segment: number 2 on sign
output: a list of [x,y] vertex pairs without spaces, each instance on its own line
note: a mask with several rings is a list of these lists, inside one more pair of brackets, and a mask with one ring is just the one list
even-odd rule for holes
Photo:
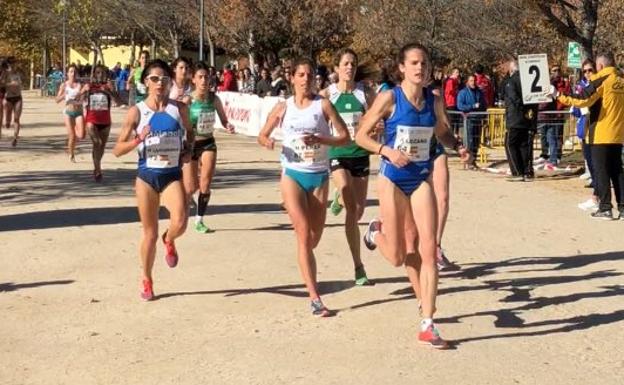
[[538,85],[540,77],[540,71],[538,66],[534,65],[533,65],[529,67],[529,74],[531,75],[535,74],[535,77],[532,83],[531,88],[531,92],[533,93],[537,92],[540,93],[543,91],[542,87]]

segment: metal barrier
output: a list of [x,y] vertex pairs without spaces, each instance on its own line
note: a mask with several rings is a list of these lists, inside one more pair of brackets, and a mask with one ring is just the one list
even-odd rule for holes
[[[453,133],[461,138],[466,146],[480,163],[487,163],[491,150],[504,148],[506,131],[505,120],[505,108],[491,108],[486,111],[465,113],[458,111],[448,111],[450,128]],[[540,111],[538,115],[537,130],[533,147],[542,151],[541,156],[550,155],[549,150],[555,148],[560,158],[562,151],[574,151],[578,142],[575,135],[576,120],[568,111]],[[557,143],[556,147],[552,143]]]

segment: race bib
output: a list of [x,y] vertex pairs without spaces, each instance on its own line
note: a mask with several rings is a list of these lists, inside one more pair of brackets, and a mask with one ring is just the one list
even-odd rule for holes
[[428,127],[410,126],[398,125],[396,131],[396,137],[394,143],[394,149],[401,151],[407,154],[412,162],[419,162],[428,161],[430,158],[430,143],[434,127]]
[[145,140],[145,145],[146,166],[149,168],[154,168],[159,169],[177,167],[179,166],[179,162],[181,149],[181,144],[179,136],[149,136]]
[[147,90],[145,84],[140,82],[137,82],[136,85],[136,89],[138,93],[142,94],[146,94]]
[[207,112],[199,112],[196,128],[196,133],[199,135],[212,135],[214,131],[215,119],[216,119],[214,110]]
[[89,100],[89,109],[93,111],[105,111],[109,109],[108,99],[106,95],[101,93],[98,93],[90,95]]
[[294,151],[295,155],[295,159],[291,160],[294,162],[306,164],[311,165],[315,163],[327,161],[327,153],[319,143],[311,145],[306,145],[302,138],[293,138],[291,142],[289,147]]
[[363,114],[359,112],[341,113],[340,115],[346,125],[350,135],[351,139],[354,140],[361,118]]

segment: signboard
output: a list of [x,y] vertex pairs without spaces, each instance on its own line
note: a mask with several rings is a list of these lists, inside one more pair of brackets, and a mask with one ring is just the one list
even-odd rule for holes
[[580,69],[582,65],[582,58],[580,44],[577,42],[569,42],[568,47],[568,67],[571,68]]
[[522,96],[524,104],[535,104],[551,102],[550,89],[551,88],[548,62],[546,54],[532,54],[530,55],[519,55],[518,60],[520,77],[522,92]]

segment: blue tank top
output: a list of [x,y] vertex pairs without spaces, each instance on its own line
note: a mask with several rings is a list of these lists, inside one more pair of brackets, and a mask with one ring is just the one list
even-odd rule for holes
[[[434,104],[435,97],[432,93],[430,89],[426,88],[423,91],[425,95],[425,102],[422,110],[417,110],[407,99],[401,87],[396,87],[392,89],[394,95],[395,105],[393,114],[385,121],[384,144],[389,147],[403,151],[410,157],[411,162],[406,166],[404,171],[421,173],[423,167],[428,167],[431,161],[432,149],[435,149],[435,143],[434,128],[436,124],[436,118]],[[390,161],[383,156],[381,161],[391,165]]]
[[179,172],[181,166],[180,161],[184,131],[180,123],[180,115],[176,104],[170,101],[166,106],[164,111],[152,111],[143,101],[137,104],[140,114],[140,122],[136,129],[138,135],[142,132],[145,126],[149,125],[150,130],[145,140],[137,149],[139,153],[138,169],[143,170],[148,170],[155,173],[164,174],[172,172]]

